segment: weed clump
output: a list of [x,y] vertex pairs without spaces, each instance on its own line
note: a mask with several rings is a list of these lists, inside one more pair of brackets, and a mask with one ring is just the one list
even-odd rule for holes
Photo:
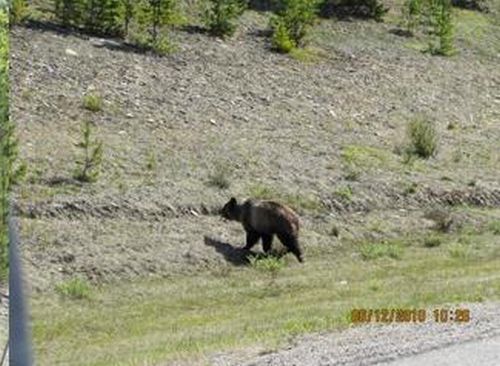
[[92,94],[92,93],[84,96],[83,100],[83,104],[84,108],[88,110],[93,112],[97,112],[102,110],[102,98],[97,94]]
[[429,210],[425,213],[425,217],[435,222],[435,230],[442,232],[447,232],[449,231],[454,220],[452,216],[448,210],[437,208]]
[[221,164],[216,164],[213,171],[209,175],[207,183],[210,186],[216,187],[220,189],[225,189],[229,188],[230,184],[230,170],[227,165]]
[[271,285],[274,285],[277,277],[279,273],[285,268],[286,264],[283,258],[279,258],[274,256],[254,256],[249,258],[250,266],[258,271],[267,275],[269,279]]
[[422,158],[427,159],[436,154],[438,143],[438,134],[435,125],[431,120],[421,117],[411,121],[408,126],[407,133],[410,143],[409,147],[406,151],[408,155],[415,155]]
[[340,234],[340,231],[337,225],[332,225],[332,226],[329,233],[330,235],[338,238]]
[[424,239],[424,246],[428,248],[432,248],[440,246],[442,243],[442,239],[437,236],[431,236]]
[[157,166],[157,158],[155,152],[151,150],[147,153],[146,164],[145,163],[147,171],[152,171],[156,170]]
[[28,5],[27,0],[12,0],[10,5],[9,18],[9,25],[12,26],[12,25],[21,23],[26,17],[28,12]]

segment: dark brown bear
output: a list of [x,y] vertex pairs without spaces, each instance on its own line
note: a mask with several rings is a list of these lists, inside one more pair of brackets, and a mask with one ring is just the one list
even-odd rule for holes
[[263,249],[266,254],[271,248],[273,237],[276,234],[285,247],[296,256],[299,262],[303,262],[302,252],[298,243],[299,221],[297,214],[291,209],[279,203],[272,201],[265,201],[253,199],[249,199],[239,205],[233,196],[224,206],[221,211],[221,214],[225,219],[238,221],[242,224],[246,232],[246,244],[245,249],[250,250],[262,237]]

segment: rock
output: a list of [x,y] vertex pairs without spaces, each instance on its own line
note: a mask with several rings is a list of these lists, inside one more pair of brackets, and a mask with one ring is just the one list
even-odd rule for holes
[[78,53],[75,51],[69,48],[68,47],[65,51],[66,54],[72,56],[78,56]]

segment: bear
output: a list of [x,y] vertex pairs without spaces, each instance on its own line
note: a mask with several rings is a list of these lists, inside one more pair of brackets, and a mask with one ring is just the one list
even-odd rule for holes
[[276,235],[287,249],[295,255],[299,262],[303,263],[303,254],[298,242],[299,224],[299,219],[297,214],[290,208],[277,202],[268,200],[248,199],[241,204],[238,204],[236,198],[232,197],[223,207],[220,212],[221,216],[226,219],[240,222],[246,232],[246,245],[244,249],[249,250],[262,238],[263,249],[266,254],[270,251],[274,235]]

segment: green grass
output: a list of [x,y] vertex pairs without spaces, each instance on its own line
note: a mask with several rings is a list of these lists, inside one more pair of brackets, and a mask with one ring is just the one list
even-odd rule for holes
[[278,258],[271,256],[261,258],[259,257],[254,257],[250,258],[249,262],[251,267],[262,273],[266,273],[273,281],[277,277],[278,273],[282,271],[285,268],[286,264],[285,260],[282,258]]
[[351,187],[348,185],[344,186],[342,186],[336,189],[334,192],[335,195],[348,202],[350,202],[352,199],[353,192]]
[[[498,21],[498,11],[487,13],[456,8],[452,9],[455,39],[455,44],[459,53],[464,50],[472,50],[483,57],[495,57],[500,51],[500,21]],[[428,45],[422,37],[412,37],[404,44],[407,48],[416,50],[420,52],[424,52],[428,50]],[[497,1],[490,4],[498,8],[500,3]]]
[[56,291],[62,296],[66,298],[79,300],[84,299],[88,299],[91,297],[92,291],[90,284],[86,281],[79,278],[75,278],[68,281],[56,285]]
[[495,235],[500,235],[500,220],[496,220],[491,222],[488,224],[488,229]]
[[247,189],[249,197],[266,200],[274,200],[280,202],[289,206],[293,209],[299,212],[306,212],[317,213],[324,212],[326,209],[319,199],[311,195],[304,193],[292,193],[284,192],[278,189],[261,184],[254,184]]
[[[476,248],[468,248],[470,255],[462,256],[457,248],[457,237],[450,234],[443,237],[443,244],[431,250],[418,244],[418,238],[406,238],[404,247],[399,241],[375,244],[364,253],[377,257],[367,261],[353,255],[358,249],[350,242],[334,258],[319,251],[309,254],[305,266],[294,263],[281,267],[270,292],[268,272],[249,267],[236,268],[222,277],[204,272],[189,276],[172,276],[165,279],[145,279],[127,283],[106,285],[94,290],[92,298],[83,302],[49,294],[37,295],[32,300],[34,343],[39,364],[92,365],[127,365],[162,364],[181,359],[191,364],[211,353],[250,347],[276,348],[283,345],[290,336],[348,326],[350,309],[366,307],[422,307],[453,302],[466,302],[500,297],[500,251],[494,244],[492,232],[469,236],[469,241],[479,243]],[[405,248],[404,259],[392,260],[380,256],[396,257],[402,254],[398,248]]]
[[448,252],[449,250],[449,254],[452,258],[461,259],[466,259],[470,256],[470,252],[469,248],[465,245],[460,243],[456,243],[449,247]]
[[371,260],[379,258],[386,257],[396,259],[400,259],[402,256],[404,251],[404,247],[397,243],[382,242],[380,243],[367,243],[360,246],[360,251],[361,257],[365,260]]
[[305,63],[315,63],[320,61],[326,57],[325,51],[315,47],[307,47],[305,48],[292,48],[289,53],[292,58],[298,61]]
[[[500,52],[500,23],[497,13],[482,13],[475,11],[460,9],[455,9],[454,12],[456,28],[456,37],[458,42],[462,44],[465,48],[471,49],[477,52],[482,56],[489,57],[493,57]],[[496,6],[500,8],[500,3],[496,2]]]
[[367,168],[370,167],[387,167],[395,164],[395,160],[390,151],[386,151],[380,148],[360,145],[348,145],[343,148],[341,155],[342,159],[350,166],[363,167]]

